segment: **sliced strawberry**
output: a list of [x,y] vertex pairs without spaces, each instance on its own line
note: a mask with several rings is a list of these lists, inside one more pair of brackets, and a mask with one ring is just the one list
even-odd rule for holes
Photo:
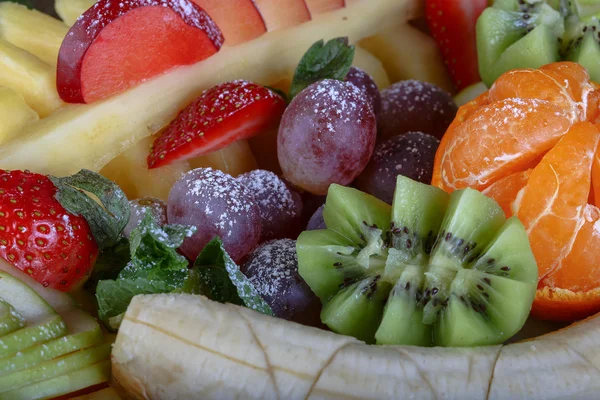
[[241,80],[237,80],[219,85],[205,92],[189,106],[183,110],[155,141],[148,159],[148,168],[157,168],[176,161],[203,155],[220,149],[235,141],[249,138],[276,125],[279,121],[286,105],[284,100],[272,91],[253,83]]
[[458,90],[462,89],[481,80],[479,76],[477,57],[475,28],[478,17],[488,5],[488,0],[426,0],[426,12],[427,22],[432,35],[440,47],[445,63]]
[[60,48],[57,69],[57,88],[62,100],[72,103],[88,103],[102,99],[131,87],[177,66],[191,64],[202,60],[217,52],[223,43],[222,33],[207,13],[190,0],[100,0],[80,17],[67,34]]
[[225,45],[231,46],[246,42],[251,40],[266,33],[266,26],[257,8],[252,0],[230,0],[226,1],[220,0],[192,0],[209,14],[219,27],[223,33],[225,40]]
[[68,291],[86,278],[90,273],[98,253],[98,248],[87,222],[83,217],[71,214],[54,198],[57,190],[51,181],[45,176],[24,171],[12,171],[0,170],[0,256],[44,285],[63,291]]

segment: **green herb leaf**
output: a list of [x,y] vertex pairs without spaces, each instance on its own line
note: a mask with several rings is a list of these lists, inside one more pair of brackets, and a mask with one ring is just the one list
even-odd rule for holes
[[109,319],[125,312],[132,298],[138,294],[165,293],[180,291],[186,284],[190,275],[188,260],[176,251],[186,237],[191,236],[197,228],[177,225],[160,226],[154,219],[151,213],[148,209],[143,220],[131,233],[127,248],[130,260],[118,274],[115,280],[101,280],[96,286],[96,297],[98,301],[100,318],[110,327]]
[[195,279],[200,282],[197,290],[213,300],[221,302],[230,302],[236,304],[242,304],[249,308],[268,315],[273,315],[271,308],[262,298],[247,277],[241,272],[239,268],[224,249],[222,242],[217,236],[205,247],[199,255],[194,264],[194,269],[198,275]]
[[33,9],[34,8],[32,3],[28,0],[0,0],[0,4],[2,2],[12,2],[24,5],[28,7],[29,9]]
[[88,223],[98,245],[101,250],[115,245],[120,238],[120,234],[128,222],[130,214],[130,207],[127,197],[118,185],[99,174],[88,170],[82,170],[75,175],[63,178],[49,177],[58,189],[56,198],[65,209],[73,214],[83,216]]
[[312,83],[325,79],[330,79],[345,80],[353,61],[355,52],[355,47],[348,44],[348,37],[331,39],[326,43],[322,40],[314,43],[304,55],[300,61],[295,73],[290,89],[290,100]]
[[92,275],[85,284],[85,288],[93,293],[95,293],[96,286],[100,280],[112,279],[116,279],[120,273],[129,262],[131,259],[129,241],[125,238],[122,237],[115,245],[102,251],[95,263]]

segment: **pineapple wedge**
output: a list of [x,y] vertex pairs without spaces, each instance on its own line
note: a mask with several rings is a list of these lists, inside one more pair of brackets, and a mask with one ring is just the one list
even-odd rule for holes
[[149,170],[147,166],[147,158],[150,149],[155,138],[152,135],[141,140],[134,146],[114,159],[103,168],[100,172],[104,176],[118,184],[123,190],[129,199],[134,199],[144,197],[155,197],[167,202],[169,192],[174,183],[186,172],[191,168],[188,162],[177,162],[161,168]]
[[249,143],[245,140],[239,140],[231,144],[225,148],[194,159],[190,159],[190,168],[202,168],[209,167],[223,171],[235,177],[258,168],[258,164],[253,154]]
[[22,5],[11,2],[0,2],[0,37],[16,46],[21,48],[31,53],[49,65],[56,67],[58,57],[58,53],[62,42],[68,31],[68,27],[60,21],[36,10],[29,9]]
[[233,47],[225,48],[210,58],[191,66],[181,67],[108,99],[90,105],[72,105],[64,108],[32,125],[19,141],[13,141],[0,147],[0,168],[15,169],[27,169],[61,176],[74,173],[83,168],[99,171],[107,163],[145,137],[155,134],[172,120],[176,114],[203,90],[220,82],[236,79],[247,79],[263,84],[269,84],[285,78],[287,71],[294,69],[304,52],[316,41],[346,35],[353,42],[371,36],[384,29],[390,29],[399,23],[416,17],[421,10],[419,0],[355,0],[345,8],[317,16],[311,21],[292,28],[268,33],[252,41]]
[[47,116],[62,106],[63,104],[56,90],[55,77],[55,69],[30,53],[22,49],[15,46],[4,39],[0,39],[0,86],[8,87],[20,93],[24,98],[27,104],[42,118]]
[[94,0],[55,0],[55,10],[57,14],[67,26],[72,26],[79,17],[97,1]]
[[0,87],[0,122],[0,146],[13,138],[19,136],[23,127],[39,119],[37,113],[30,108],[25,101],[22,95],[10,88],[4,87]]
[[387,31],[383,30],[374,36],[362,40],[358,43],[381,61],[392,82],[408,79],[415,79],[433,83],[450,92],[455,90],[442,59],[437,45],[432,38],[419,30],[405,23]]

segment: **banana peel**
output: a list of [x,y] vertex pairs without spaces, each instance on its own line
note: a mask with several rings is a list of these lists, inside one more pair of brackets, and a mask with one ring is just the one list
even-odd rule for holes
[[168,294],[138,296],[134,298],[124,318],[112,352],[112,380],[125,398],[136,399],[373,399],[498,399],[597,398],[600,391],[600,317],[591,318],[565,329],[527,341],[514,344],[471,348],[426,348],[403,346],[370,346],[349,337],[263,315],[242,307],[217,303],[200,296]]

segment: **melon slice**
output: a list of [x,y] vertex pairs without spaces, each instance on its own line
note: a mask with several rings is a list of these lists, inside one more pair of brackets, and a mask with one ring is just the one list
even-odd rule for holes
[[374,35],[382,29],[390,29],[403,21],[417,16],[420,10],[418,0],[381,0],[375,8],[370,0],[360,0],[345,8],[317,16],[311,21],[293,28],[268,33],[252,41],[231,48],[225,47],[220,52],[198,64],[178,68],[118,95],[94,104],[69,106],[30,126],[24,133],[22,138],[0,147],[0,168],[25,169],[62,176],[74,173],[83,168],[99,171],[107,163],[145,137],[155,134],[166,125],[188,104],[204,90],[219,82],[237,79],[245,79],[267,85],[285,78],[289,71],[293,71],[303,54],[315,41],[347,35],[352,42]]

